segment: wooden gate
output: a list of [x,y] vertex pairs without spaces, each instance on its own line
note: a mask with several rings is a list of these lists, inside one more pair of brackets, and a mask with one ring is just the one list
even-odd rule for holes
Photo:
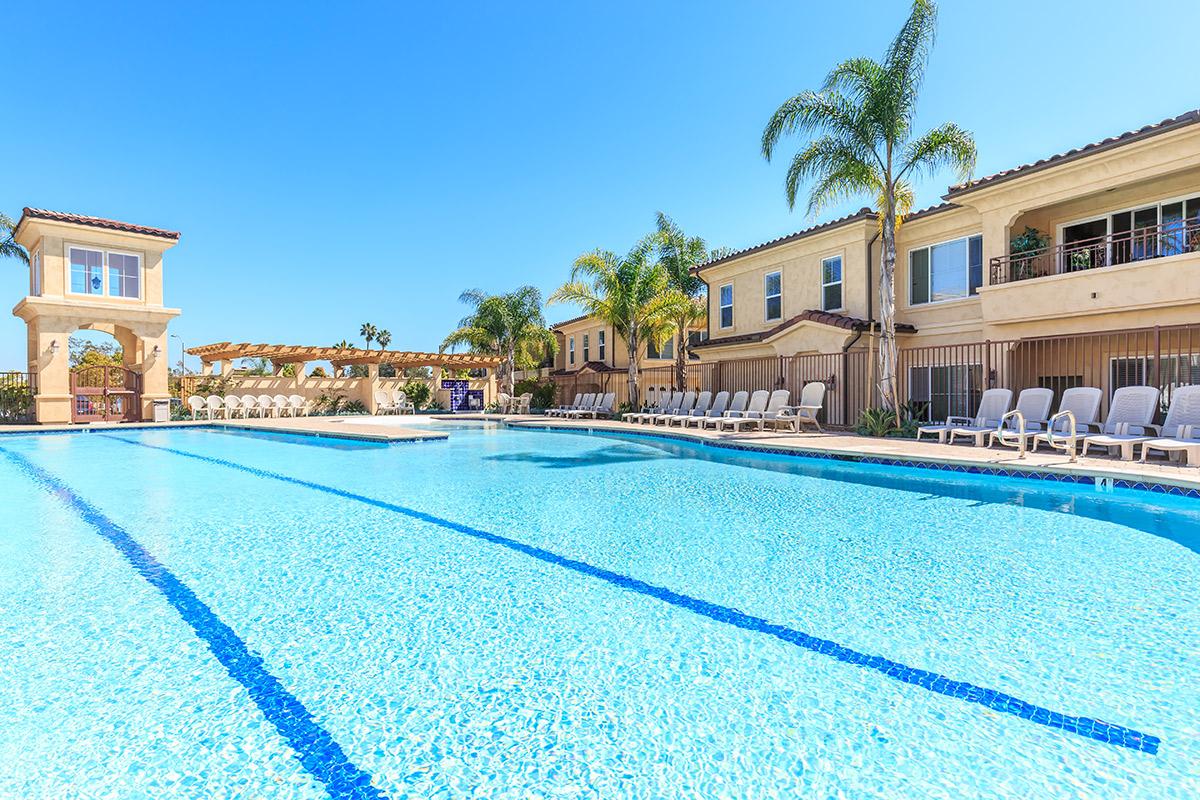
[[141,375],[133,370],[117,366],[89,366],[76,369],[71,374],[72,422],[120,421],[133,422],[139,421],[141,416]]

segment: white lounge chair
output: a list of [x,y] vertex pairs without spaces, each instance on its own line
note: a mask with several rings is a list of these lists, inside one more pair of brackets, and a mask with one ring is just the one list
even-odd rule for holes
[[[1158,437],[1162,428],[1151,423],[1157,410],[1160,392],[1157,387],[1145,386],[1120,387],[1114,392],[1109,412],[1101,432],[1084,436],[1082,455],[1086,456],[1091,445],[1108,448],[1110,452],[1117,451],[1122,460],[1133,460],[1133,445]],[[1151,431],[1155,435],[1146,435]]]
[[201,414],[206,418],[211,419],[211,414],[205,399],[197,395],[192,395],[187,398],[187,403],[190,410],[193,420],[197,419]]
[[282,394],[277,394],[272,397],[274,407],[276,411],[276,416],[292,416],[292,409],[288,397]]
[[235,395],[227,395],[224,399],[225,413],[226,419],[232,419],[240,414],[244,412],[239,397]]
[[602,415],[607,417],[612,415],[615,401],[615,393],[610,392],[603,395],[599,403],[591,409],[575,411],[571,413],[574,418],[598,418]]
[[660,413],[671,413],[679,408],[684,396],[684,392],[673,392],[665,405],[645,408],[639,413],[626,415],[625,421],[639,424]]
[[548,416],[561,416],[564,412],[578,408],[583,398],[583,393],[577,393],[573,401],[570,403],[546,410],[545,413]]
[[928,433],[936,434],[940,443],[945,443],[950,430],[967,426],[994,429],[1011,406],[1012,400],[1012,393],[1010,389],[987,389],[982,393],[976,415],[972,418],[960,416],[949,416],[944,423],[922,426],[918,428],[917,439],[921,439],[922,435]]
[[398,414],[415,414],[415,406],[408,398],[406,392],[393,390],[392,395],[392,400]]
[[275,416],[275,411],[272,396],[265,394],[261,394],[257,396],[257,403],[261,417]]
[[[752,426],[761,429],[763,419],[773,401],[779,396],[777,392],[769,392],[765,390],[757,390],[751,396],[750,401],[745,411],[739,414],[732,411],[727,412],[718,425],[719,430],[725,430],[740,431],[743,426]],[[786,404],[787,397],[783,396],[782,401],[777,401],[777,406],[772,410],[774,416],[782,406]]]
[[714,416],[707,416],[700,421],[698,425],[702,430],[711,427],[718,429],[720,428],[720,424],[724,419],[732,416],[739,417],[744,414],[748,407],[749,393],[745,391],[739,391],[734,394],[727,408],[720,415]]
[[221,418],[225,416],[225,411],[222,397],[215,395],[208,395],[205,400],[208,410],[210,419]]
[[261,411],[258,406],[258,399],[253,395],[243,395],[239,397],[245,419],[255,415],[261,416]]
[[785,426],[798,434],[805,423],[810,423],[816,427],[817,431],[823,431],[818,419],[818,415],[822,409],[827,388],[823,382],[813,381],[804,385],[801,391],[800,404],[792,406],[785,406],[777,417],[770,422],[775,427]]
[[646,420],[651,426],[656,425],[660,422],[664,422],[671,417],[678,414],[687,414],[694,408],[697,397],[697,392],[689,390],[685,392],[679,405],[675,408],[656,414],[649,415]]
[[1032,422],[1026,419],[1023,431],[1015,410],[1006,414],[1005,420],[1012,419],[1014,423],[1005,425],[992,432],[988,442],[989,447],[996,444],[1018,448],[1022,459],[1026,451],[1035,450],[1040,442],[1046,442],[1053,449],[1068,450],[1074,455],[1076,438],[1085,435],[1096,421],[1102,398],[1102,390],[1092,387],[1075,387],[1064,390],[1060,399],[1058,412],[1049,417],[1041,429],[1035,429]]
[[307,402],[303,396],[296,394],[288,395],[288,401],[293,417],[298,416],[308,416],[309,410]]
[[701,429],[705,422],[711,419],[720,419],[729,406],[730,396],[729,391],[721,391],[716,394],[707,410],[701,413],[694,409],[691,415],[681,421],[681,426],[686,428],[695,425]]
[[711,405],[713,396],[711,391],[701,391],[696,397],[695,403],[690,410],[684,411],[682,407],[676,414],[669,415],[662,420],[668,428],[677,421],[682,426],[695,415],[703,416],[707,411]]
[[588,395],[592,398],[591,402],[583,407],[567,412],[564,416],[567,418],[579,418],[586,414],[590,413],[601,407],[604,399],[604,395],[599,393],[592,395]]
[[1145,463],[1151,451],[1158,451],[1169,454],[1183,453],[1186,466],[1200,466],[1200,423],[1192,422],[1179,423],[1171,418],[1171,411],[1175,409],[1179,394],[1187,390],[1186,409],[1181,406],[1179,415],[1194,419],[1200,415],[1196,407],[1200,402],[1200,386],[1176,387],[1172,392],[1172,398],[1167,420],[1164,424],[1162,432],[1163,436],[1142,442],[1141,462]]
[[386,390],[381,389],[373,391],[373,395],[376,408],[376,414],[381,415],[393,414],[397,412],[397,409],[390,393]]
[[985,438],[1009,427],[1015,432],[1021,430],[1036,433],[1045,429],[1053,401],[1053,390],[1046,388],[1026,388],[1019,393],[1014,410],[1006,412],[995,425],[988,426],[970,425],[956,426],[949,431],[948,441],[953,444],[957,437],[971,438],[977,448],[985,445]]

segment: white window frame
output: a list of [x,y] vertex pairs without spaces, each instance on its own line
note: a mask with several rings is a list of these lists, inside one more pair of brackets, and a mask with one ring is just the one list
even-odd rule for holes
[[[734,290],[732,282],[718,286],[718,324],[720,329],[728,329],[734,327]],[[722,295],[725,288],[729,289],[730,300],[728,306],[724,305],[722,301]],[[729,325],[723,324],[723,310],[728,307],[730,310],[730,321]]]
[[[124,301],[140,301],[144,299],[145,291],[145,258],[142,252],[106,248],[77,242],[65,242],[64,274],[64,294],[80,297],[101,297]],[[72,264],[71,251],[74,249],[101,253],[101,291],[96,293],[75,292],[72,287]],[[135,258],[137,262],[137,274],[138,294],[134,296],[111,294],[109,290],[109,254]]]
[[[821,309],[826,312],[839,312],[845,310],[845,297],[844,280],[845,260],[842,252],[822,258],[820,262],[821,298]],[[835,308],[825,308],[825,289],[835,285],[839,286],[839,295],[842,302]],[[839,277],[837,281],[826,283],[824,279],[825,275],[825,263],[836,259],[840,262]]]
[[41,250],[36,248],[31,256],[31,292],[33,296],[42,296]]
[[[1065,229],[1076,225],[1105,220],[1105,237],[1113,236],[1112,225],[1112,216],[1124,213],[1130,213],[1154,207],[1157,213],[1157,226],[1162,226],[1162,206],[1173,203],[1181,202],[1185,203],[1184,210],[1186,224],[1186,200],[1200,198],[1200,192],[1194,191],[1186,194],[1110,210],[1103,213],[1060,223],[1056,227],[1054,244],[1060,246],[1064,245]],[[1106,259],[1111,267],[1112,261],[1111,242],[1106,248]],[[1063,273],[1063,259],[1059,256],[1055,268],[1058,273]],[[1121,264],[1115,266],[1125,266]]]
[[598,360],[602,363],[606,363],[606,331],[602,329],[597,332],[597,338]]
[[[763,274],[763,291],[764,303],[763,307],[764,315],[764,322],[773,322],[783,320],[783,295],[782,270],[773,270]],[[773,276],[778,276],[779,280],[779,291],[777,295],[771,295],[767,294],[767,287],[768,279]],[[769,300],[777,296],[779,300],[779,316],[773,318],[769,314]]]
[[587,363],[590,359],[590,336],[587,332],[582,335],[582,359],[583,363]]
[[[920,308],[948,303],[961,302],[978,298],[978,293],[970,294],[970,239],[978,237],[982,239],[982,231],[956,237],[911,248],[907,250],[908,288],[908,307]],[[967,290],[967,294],[960,297],[954,297],[937,300],[932,299],[933,291],[933,272],[932,249],[937,246],[954,243],[959,241],[966,241],[967,253],[967,260],[964,266]],[[929,300],[917,303],[912,300],[912,253],[921,250],[929,250]],[[986,285],[985,275],[981,274],[981,287]]]
[[[981,394],[986,388],[987,379],[982,374],[982,364],[976,361],[964,364],[939,364],[909,365],[907,378],[908,382],[907,394],[910,401],[917,400],[923,400],[929,404],[929,422],[942,422],[932,414],[933,406],[933,389],[932,370],[937,369],[951,369],[956,368],[965,370],[967,379],[966,388],[967,405],[969,406],[973,389]],[[916,398],[913,393],[913,371],[921,371],[926,375],[925,382],[929,396],[925,398]],[[980,387],[973,387],[970,380],[973,368],[979,368],[981,374]],[[968,416],[975,412],[975,408],[965,408],[962,415],[955,416]],[[946,398],[953,397],[947,393]]]
[[570,336],[568,339],[568,366],[574,366],[576,362],[576,345],[574,336]]

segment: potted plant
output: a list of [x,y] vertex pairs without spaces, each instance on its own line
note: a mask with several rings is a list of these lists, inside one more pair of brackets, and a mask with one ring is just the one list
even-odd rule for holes
[[1038,277],[1037,258],[1045,253],[1049,246],[1050,236],[1031,226],[1026,226],[1022,233],[1010,240],[1010,267],[1011,273],[1010,280],[1017,281]]

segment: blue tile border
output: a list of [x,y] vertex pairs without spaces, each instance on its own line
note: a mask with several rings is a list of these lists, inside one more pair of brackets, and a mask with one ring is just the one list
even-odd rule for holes
[[864,454],[835,453],[821,450],[754,445],[744,441],[715,440],[662,431],[634,430],[564,426],[551,423],[506,422],[505,426],[515,430],[542,430],[568,433],[624,436],[678,440],[713,448],[806,458],[956,472],[970,474],[981,474],[1093,486],[1097,479],[1111,478],[1113,487],[1200,499],[1200,488],[1159,483],[1150,480],[1140,481],[1093,473],[1065,473],[1042,469],[959,464],[933,460],[897,458]]
[[157,589],[208,648],[231,677],[244,687],[259,710],[293,749],[304,768],[324,785],[331,797],[348,800],[368,800],[387,797],[371,784],[371,776],[353,763],[330,734],[318,723],[309,710],[268,671],[262,659],[185,583],[160,562],[130,534],[73,491],[67,484],[21,455],[0,447],[0,452],[32,480],[57,498],[114,547],[146,582]]
[[1054,712],[1001,692],[905,665],[880,656],[862,653],[833,641],[819,638],[795,629],[600,567],[504,536],[403,506],[334,487],[210,456],[115,436],[108,437],[128,444],[160,451],[311,489],[399,514],[505,548],[557,566],[666,603],[712,620],[745,630],[770,636],[787,643],[934,693],[976,704],[1045,726],[1105,743],[1156,755],[1162,741],[1159,737],[1097,719]]
[[272,433],[280,435],[293,435],[314,438],[330,438],[374,443],[382,445],[409,444],[430,441],[446,441],[449,435],[437,433],[402,439],[383,439],[364,434],[356,434],[352,432],[334,432],[297,429],[293,430],[242,427],[225,424],[218,420],[194,424],[164,424],[121,426],[107,425],[98,427],[83,425],[67,429],[43,430],[6,430],[0,425],[0,438],[7,436],[34,436],[38,437],[58,435],[103,434],[172,430],[198,430],[212,432],[238,431]]

